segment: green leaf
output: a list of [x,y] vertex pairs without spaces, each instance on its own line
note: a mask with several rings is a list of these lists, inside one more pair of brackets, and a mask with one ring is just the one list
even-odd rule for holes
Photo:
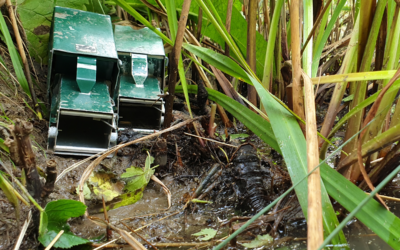
[[4,141],[1,137],[0,140],[0,148],[7,152],[8,153],[9,153],[9,149],[4,143]]
[[127,184],[125,186],[125,190],[128,190],[129,192],[133,192],[147,185],[147,182],[144,174],[138,176],[127,182]]
[[[400,224],[400,219],[392,213],[384,208],[381,204],[373,199],[374,194],[368,195],[366,194],[360,189],[352,183],[348,181],[345,177],[339,174],[334,170],[325,164],[321,168],[321,173],[326,187],[330,195],[337,200],[349,211],[357,210],[358,212],[354,215],[363,223],[394,249],[400,249],[400,243],[398,239],[400,238],[400,232],[399,228]],[[390,180],[392,180],[395,175],[399,170],[399,167],[391,173],[375,190],[380,190]],[[367,203],[361,208],[357,206],[365,202]],[[370,201],[366,201],[369,197]]]
[[324,48],[334,26],[338,19],[338,17],[343,7],[346,2],[346,0],[341,0],[336,7],[334,12],[321,39],[321,40],[318,45],[317,49],[314,53],[314,56],[312,62],[312,77],[315,77],[317,74],[317,72],[321,55]]
[[72,217],[78,217],[84,214],[86,210],[86,206],[82,203],[78,201],[70,200],[56,200],[48,203],[45,208],[44,212],[41,217],[42,229],[46,221],[45,217],[47,214],[47,226],[45,230],[41,230],[42,234],[39,236],[39,240],[46,248],[49,244],[62,229],[64,232],[59,239],[54,245],[55,248],[70,248],[74,246],[88,243],[89,241],[85,239],[79,237],[75,235],[71,232],[70,227],[67,223],[67,220]]
[[[7,46],[11,59],[15,73],[19,83],[24,91],[28,96],[31,96],[27,80],[26,80],[25,76],[20,59],[20,56],[16,49],[8,29],[6,23],[2,14],[0,12],[0,29],[4,36],[5,42]],[[47,49],[47,45],[46,43],[46,47]]]
[[[266,143],[276,150],[277,152],[281,152],[274,134],[270,123],[246,107],[229,97],[215,90],[210,89],[206,88],[209,96],[208,96],[211,101],[215,101],[244,124],[250,130]],[[188,88],[189,93],[196,94],[197,92],[197,86],[191,85]],[[183,91],[181,86],[177,86],[175,91],[178,93],[182,93]]]
[[[251,78],[263,105],[269,116],[274,133],[276,137],[293,183],[296,183],[308,173],[307,164],[307,158],[306,141],[298,123],[294,116],[290,113],[272,97],[270,93],[265,90],[259,82]],[[323,225],[326,234],[330,234],[339,223],[327,192],[322,181],[321,186],[321,192],[323,215]],[[303,182],[295,188],[296,193],[305,216],[307,219],[307,209],[308,205],[307,196],[308,193],[307,182]],[[339,235],[332,240],[333,244],[345,244],[347,243],[342,230]]]
[[[86,200],[90,200],[91,198],[91,191],[87,184],[87,182],[85,182],[83,187],[83,191],[84,197]],[[76,192],[79,196],[79,187],[76,188]]]
[[[375,200],[371,200],[356,215],[357,218],[386,242],[395,249],[400,249],[400,243],[396,240],[400,238],[400,219],[386,209]],[[330,196],[341,204],[347,211],[352,211],[367,195],[360,189],[324,162],[320,167],[322,180],[325,187]],[[272,138],[265,135],[271,132],[270,128],[266,128],[264,120],[252,112],[257,117],[261,119],[260,124],[250,120],[251,115],[241,115],[246,112],[245,110],[237,111],[234,108],[235,106],[232,99],[214,90],[207,89],[209,95],[209,99],[219,104],[238,119],[255,134],[260,133],[260,138],[274,149],[280,152],[280,150],[277,143],[275,137]],[[197,94],[197,86],[189,86],[190,93]],[[296,121],[292,127],[295,131],[301,131]],[[285,117],[278,118],[283,121],[288,117],[294,117],[289,114]],[[175,93],[181,93],[183,89],[177,88]],[[305,150],[306,145],[303,138],[302,146]],[[225,242],[216,249],[219,249],[228,242]],[[266,141],[267,139],[276,142],[272,143]],[[236,104],[238,109],[243,105]],[[336,223],[331,226],[335,228],[338,224]],[[269,115],[271,110],[266,109]],[[292,141],[286,140],[290,143],[296,143]],[[302,156],[306,158],[306,153]],[[286,129],[285,134],[288,136]],[[294,181],[292,183],[298,183]]]
[[230,137],[231,140],[234,140],[238,138],[246,138],[250,136],[247,134],[231,134]]
[[143,189],[147,185],[155,171],[154,169],[155,167],[151,168],[151,166],[154,162],[154,157],[150,156],[149,152],[145,162],[145,166],[144,169],[139,168],[141,167],[136,167],[132,166],[132,167],[125,170],[127,171],[120,176],[123,178],[127,178],[128,180],[125,186],[126,187],[124,188],[130,192],[135,192],[136,190]]
[[350,95],[345,98],[344,97],[342,101],[345,102],[352,101],[354,98],[354,94],[352,94]]
[[[379,90],[374,94],[369,97],[360,103],[355,107],[349,111],[346,115],[344,115],[334,127],[331,131],[328,137],[328,138],[333,136],[340,128],[347,121],[354,115],[366,107],[374,102],[378,96],[381,90]],[[397,92],[400,88],[400,80],[398,80],[393,83],[393,85],[387,90],[386,94]]]
[[178,23],[176,9],[175,0],[167,0],[165,4],[166,4],[166,8],[167,10],[169,27],[170,27],[171,38],[173,42],[174,45],[175,43],[178,27]]
[[257,235],[257,237],[249,243],[246,243],[242,244],[244,247],[249,248],[255,248],[269,245],[273,242],[273,238],[268,234],[264,235]]
[[[107,210],[115,209],[123,206],[127,206],[135,203],[140,200],[143,196],[143,190],[140,191],[127,193],[120,196],[121,200],[120,202],[117,202],[111,205],[106,207]],[[101,209],[100,212],[103,212],[103,209]]]
[[124,171],[127,171],[121,175],[121,178],[128,178],[133,177],[139,175],[143,175],[144,173],[143,169],[139,167],[131,166],[133,167],[128,168]]
[[48,59],[48,44],[54,7],[57,6],[72,8],[80,10],[87,10],[88,0],[59,0],[55,1],[47,0],[41,1],[23,0],[18,2],[18,6],[17,10],[22,24],[26,32],[28,43],[29,54],[38,62],[47,65]]
[[203,229],[199,232],[191,235],[196,236],[206,236],[198,239],[200,240],[203,241],[211,240],[210,239],[214,238],[217,232],[218,231],[211,228],[207,228]]
[[194,54],[207,62],[213,61],[212,65],[217,68],[226,73],[243,81],[252,85],[252,83],[247,74],[238,64],[228,57],[221,55],[221,54],[209,49],[185,43],[183,45],[184,48]]
[[212,202],[210,201],[201,200],[197,199],[192,199],[191,202],[194,203],[205,203],[212,204]]
[[[242,31],[247,28],[247,22],[239,10],[232,8],[232,18],[231,27],[230,34],[238,47],[244,58],[246,58],[247,50],[247,32]],[[267,47],[267,42],[257,30],[256,35],[256,69],[258,78],[262,78]],[[206,20],[203,20],[202,30],[202,34],[210,38],[221,46],[222,49],[225,49],[225,41],[216,29],[211,23]],[[225,0],[213,0],[212,2],[218,14],[221,19],[223,27],[225,27],[225,23],[227,11],[227,4]],[[198,4],[196,11],[196,6],[192,1],[191,11],[198,13]]]
[[191,109],[190,104],[190,100],[188,94],[187,86],[188,86],[186,79],[186,75],[184,69],[182,57],[181,53],[179,58],[178,65],[178,71],[179,75],[182,85],[184,92],[185,100],[187,104],[188,110],[191,117],[193,118]]
[[14,205],[16,217],[18,219],[20,219],[20,206],[19,202],[15,193],[16,191],[4,176],[2,172],[0,172],[0,188],[3,192],[9,202]]
[[39,231],[39,236],[44,235],[46,233],[48,224],[48,217],[45,211],[42,211],[40,214]]

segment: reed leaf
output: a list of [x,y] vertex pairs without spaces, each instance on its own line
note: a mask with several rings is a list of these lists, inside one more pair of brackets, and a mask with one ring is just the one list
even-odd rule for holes
[[178,27],[178,23],[176,9],[175,0],[170,0],[166,1],[166,6],[168,17],[168,22],[170,30],[172,42],[173,42],[174,45],[177,33]]
[[243,69],[236,63],[231,59],[216,52],[209,49],[185,43],[183,46],[185,49],[199,57],[207,62],[214,61],[213,66],[228,74],[241,80],[247,83],[252,85],[252,83],[244,69]]
[[[392,213],[388,211],[380,204],[374,200],[370,200],[356,215],[357,218],[374,232],[387,243],[395,249],[400,249],[400,242],[396,240],[400,238],[400,220]],[[343,207],[349,211],[353,211],[356,206],[365,198],[369,196],[335,170],[326,164],[324,160],[320,165],[321,177],[323,181],[323,186],[331,197],[340,203]],[[280,152],[279,146],[284,142],[280,142],[270,143],[276,138],[265,134],[273,134],[271,127],[265,124],[270,124],[247,108],[228,97],[214,90],[207,89],[209,95],[209,99],[214,101],[222,106],[262,139],[274,149]],[[293,137],[289,138],[288,132],[295,131],[300,131],[298,124],[292,116],[277,105],[271,105],[273,109],[267,109],[270,119],[276,119],[276,117],[271,117],[271,112],[281,112],[286,115],[277,119],[284,121],[288,118],[287,126],[290,130],[283,130],[285,134],[287,144],[295,144]],[[261,215],[270,209],[281,198],[290,193],[291,189],[260,212],[256,215]],[[294,181],[296,189],[301,186],[307,176],[307,172],[298,182]],[[188,86],[189,93],[197,94],[197,86]],[[178,86],[175,93],[183,93],[182,87]],[[250,113],[252,113],[261,120],[252,120]],[[304,148],[302,151],[307,147],[303,138],[300,146]],[[301,162],[305,162],[306,154],[297,154],[302,157]],[[333,155],[342,148],[341,147],[331,154]],[[334,223],[331,228],[333,228],[340,223]],[[273,99],[269,98],[269,102],[273,103]],[[352,139],[359,134],[355,134],[349,141]],[[253,222],[249,221],[246,226]],[[338,237],[343,240],[343,236]],[[299,173],[304,172],[300,170]],[[329,233],[333,232],[332,229]]]
[[[242,121],[244,125],[248,128],[255,134],[260,137],[263,141],[276,150],[280,153],[281,152],[278,145],[270,123],[249,109],[238,102],[227,96],[217,91],[212,89],[206,88],[208,93],[208,97],[211,101],[215,101],[220,105],[227,111],[237,118],[238,120]],[[197,86],[193,85],[188,85],[188,92],[192,94],[197,94]],[[183,93],[183,89],[182,86],[177,86],[175,90],[177,94],[178,93]]]
[[[270,83],[272,82],[273,76],[273,64],[274,56],[275,42],[269,42],[267,46],[267,50],[265,60],[264,66],[264,70],[262,82],[264,88],[269,89]],[[276,37],[279,27],[279,19],[282,7],[284,3],[284,0],[278,0],[275,5],[275,7],[271,24],[268,41],[275,41]]]
[[4,177],[2,172],[0,172],[0,188],[3,192],[4,194],[7,198],[10,203],[13,204],[13,205],[15,209],[16,218],[19,222],[21,210],[20,205],[18,201],[18,199],[15,193],[16,192],[17,192],[11,185],[5,177]]
[[397,70],[383,70],[385,71],[381,71],[361,72],[355,73],[341,74],[325,76],[311,78],[312,82],[317,85],[320,84],[338,83],[343,82],[365,81],[378,80],[391,79],[396,71]]
[[149,22],[139,13],[129,5],[126,1],[122,0],[115,0],[116,3],[131,15],[141,23],[150,29],[158,35],[166,42],[171,45],[175,44],[174,43],[160,31],[153,26],[152,26],[150,22]]
[[318,45],[317,49],[314,53],[313,59],[312,62],[312,75],[310,76],[315,77],[317,74],[317,72],[319,64],[319,59],[321,56],[323,49],[336,22],[343,7],[346,2],[346,0],[341,0],[338,4],[329,22],[320,42]]
[[11,59],[16,76],[19,83],[26,94],[30,97],[31,97],[31,92],[30,94],[29,86],[24,73],[20,59],[20,57],[16,49],[8,29],[2,13],[0,13],[0,29],[4,37]]
[[[366,107],[370,105],[375,101],[378,96],[380,92],[380,89],[379,91],[369,97],[363,101],[358,105],[343,116],[333,128],[330,133],[328,137],[329,138],[333,136],[340,128],[342,126],[354,115],[358,112],[362,110]],[[400,88],[400,80],[398,80],[388,89],[387,93],[393,93],[397,92]]]
[[[305,0],[307,1],[303,1],[303,36],[305,40],[311,32],[313,27],[313,1],[309,1]],[[306,74],[311,77],[312,74],[311,69],[312,71],[313,55],[313,46],[312,44],[313,38],[311,38],[309,44],[304,48],[303,49],[302,61],[303,69]]]
[[[253,79],[251,79],[260,97],[260,100],[269,116],[274,133],[276,137],[293,183],[297,183],[308,173],[307,166],[307,150],[305,138],[296,119],[285,109],[272,98],[270,93],[265,90],[260,83]],[[321,192],[323,215],[323,223],[324,231],[327,235],[331,233],[339,223],[327,192],[322,181],[321,183]],[[295,188],[296,193],[305,216],[307,219],[307,195],[308,193],[307,182],[303,182]],[[342,231],[333,241],[333,244],[346,244],[346,240]]]

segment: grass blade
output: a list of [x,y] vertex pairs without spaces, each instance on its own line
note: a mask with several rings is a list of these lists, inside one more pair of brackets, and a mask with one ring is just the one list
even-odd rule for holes
[[[386,242],[395,249],[400,249],[400,243],[396,240],[400,238],[400,219],[390,212],[385,209],[384,207],[374,200],[370,200],[356,215],[358,219],[373,231]],[[367,195],[360,189],[335,170],[325,163],[327,159],[320,163],[321,177],[323,181],[323,185],[330,196],[341,204],[347,210],[352,211]],[[238,111],[235,106],[231,103],[235,101],[224,95],[214,90],[206,89],[209,93],[209,99],[214,101],[221,105],[229,112],[230,112],[246,126],[274,149],[281,152],[272,131],[270,124],[260,117],[253,113],[254,119],[249,112],[245,111],[246,108],[236,102]],[[267,211],[283,197],[289,193],[294,187],[298,188],[298,185],[302,185],[301,181],[308,177],[306,173],[295,185],[267,207],[261,211],[256,215],[261,215]],[[287,112],[283,111],[285,116],[278,118],[283,121],[289,119],[291,123],[296,124],[297,128],[293,126],[291,129],[301,131],[294,118]],[[332,156],[350,141],[358,135],[359,131],[344,144],[333,152]],[[197,93],[197,86],[189,86],[188,91],[195,94]],[[234,237],[239,230],[227,238],[226,243]],[[176,93],[182,93],[182,88],[177,86]],[[248,226],[256,219],[252,219],[242,227]],[[303,140],[302,147],[306,147],[303,136]],[[288,137],[287,131],[283,129]],[[340,239],[345,240],[342,235]],[[333,228],[340,223],[336,223]],[[293,141],[288,140],[291,144]]]
[[[215,101],[220,105],[226,110],[242,122],[248,128],[255,134],[260,137],[263,141],[276,150],[280,153],[280,150],[278,145],[270,123],[249,109],[238,102],[227,96],[215,90],[207,88],[208,96],[211,101]],[[197,94],[197,86],[193,85],[188,85],[188,92],[192,94]],[[176,93],[183,93],[183,89],[182,86],[176,86]]]
[[214,61],[213,66],[228,74],[241,80],[247,83],[252,85],[252,83],[244,69],[243,69],[236,63],[231,59],[216,52],[209,49],[196,46],[192,45],[185,43],[187,44],[183,44],[183,47],[190,52],[194,54],[207,62]]
[[[302,132],[296,120],[289,112],[276,102],[265,89],[255,80],[252,81],[260,96],[260,100],[269,116],[274,133],[278,141],[278,144],[281,150],[288,168],[289,173],[293,182],[296,183],[307,175],[307,159],[306,142]],[[323,224],[325,231],[325,233],[330,234],[339,223],[323,183],[321,183],[321,193],[323,213]],[[303,181],[295,190],[305,216],[307,219],[307,183]],[[346,244],[346,240],[342,231],[341,234],[333,240],[333,244]]]
[[4,36],[7,47],[10,54],[11,60],[19,83],[26,94],[30,97],[31,97],[31,92],[30,94],[29,86],[24,73],[21,63],[19,55],[15,47],[12,39],[6,24],[2,13],[0,13],[0,29]]
[[363,206],[364,206],[382,189],[387,183],[393,179],[400,170],[400,164],[396,169],[389,174],[370,194],[365,197],[351,213],[347,216],[331,234],[327,237],[323,243],[318,249],[320,250],[329,243],[336,234],[345,227],[348,222],[361,210]]
[[174,43],[160,31],[151,25],[152,24],[145,19],[147,18],[145,18],[134,9],[126,2],[123,0],[115,0],[116,3],[131,15],[141,23],[150,29],[158,35],[166,42],[171,45],[175,44]]
[[346,0],[341,0],[338,4],[330,20],[322,38],[318,46],[316,51],[314,52],[314,56],[312,62],[312,75],[310,76],[315,77],[317,74],[317,72],[319,64],[319,59],[322,53],[323,49],[336,22],[343,7],[346,2]]

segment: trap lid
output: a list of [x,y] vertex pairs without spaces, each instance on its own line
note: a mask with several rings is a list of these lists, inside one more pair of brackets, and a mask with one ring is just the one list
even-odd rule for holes
[[117,59],[117,54],[116,52],[110,16],[68,8],[60,7],[56,6],[54,10],[53,23],[53,31],[52,50],[55,51],[63,51],[62,52],[100,57],[112,58]]
[[165,56],[165,53],[162,39],[153,31],[146,27],[142,29],[136,30],[129,26],[115,25],[115,29],[114,33],[115,37],[116,48],[118,52],[126,52],[130,53],[150,55],[157,56]]

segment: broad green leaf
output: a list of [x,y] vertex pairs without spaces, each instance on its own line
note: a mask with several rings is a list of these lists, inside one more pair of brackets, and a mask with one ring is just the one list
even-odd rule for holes
[[64,232],[59,239],[54,245],[55,248],[70,248],[74,246],[88,243],[89,241],[85,239],[79,237],[75,235],[71,232],[70,227],[67,223],[67,220],[72,217],[78,217],[84,214],[87,207],[82,203],[78,201],[70,200],[56,200],[48,203],[45,208],[44,213],[42,213],[42,223],[46,222],[45,221],[45,215],[47,215],[47,221],[48,221],[46,229],[39,237],[39,241],[45,246],[48,246],[49,244],[62,229]]
[[130,192],[134,192],[137,190],[142,188],[147,185],[147,182],[144,174],[137,176],[127,182],[124,189],[129,191]]
[[142,175],[144,174],[143,169],[138,167],[132,166],[132,167],[125,169],[125,173],[121,174],[121,178],[128,178],[133,177],[138,175]]
[[100,10],[99,0],[77,0],[59,0],[55,1],[47,0],[42,1],[28,0],[19,0],[17,10],[22,24],[26,32],[28,43],[29,54],[39,63],[47,65],[48,57],[48,45],[52,19],[54,7],[57,6],[66,7],[81,10],[92,10]]
[[[245,126],[262,139],[262,140],[280,153],[281,152],[278,145],[270,123],[238,102],[215,90],[210,89],[206,88],[209,96],[208,96],[211,101],[215,101],[244,124]],[[189,93],[196,94],[197,92],[197,86],[191,85],[188,88]],[[182,93],[183,91],[181,86],[177,86],[175,91],[178,93]]]
[[121,175],[122,178],[126,178],[127,182],[125,186],[125,190],[127,190],[130,192],[135,192],[141,188],[143,192],[145,186],[147,185],[155,171],[154,168],[158,166],[156,166],[152,168],[151,166],[154,162],[154,157],[150,156],[149,152],[145,162],[145,165],[144,169],[139,168],[141,167],[136,167],[132,166],[131,168],[126,169],[125,173]]
[[[130,205],[135,203],[140,200],[143,196],[143,190],[139,192],[132,192],[124,194],[120,196],[121,200],[120,202],[117,202],[113,204],[106,207],[107,210],[115,209],[121,207]],[[100,212],[103,212],[103,209],[101,209]]]
[[273,242],[273,238],[268,234],[264,235],[257,235],[257,237],[249,243],[246,243],[242,244],[244,247],[249,248],[255,248],[269,245]]
[[5,40],[11,59],[15,73],[19,83],[24,91],[28,96],[31,96],[27,80],[26,80],[24,72],[21,63],[19,54],[16,49],[5,21],[3,16],[0,12],[0,28]]
[[217,232],[218,231],[211,228],[207,228],[203,229],[199,232],[191,235],[196,236],[206,236],[198,239],[200,240],[203,241],[211,240],[210,239],[214,238]]
[[132,166],[132,167],[126,169],[125,171],[126,172],[121,175],[121,178],[128,178],[133,177],[139,175],[143,175],[144,173],[143,169],[139,167]]

